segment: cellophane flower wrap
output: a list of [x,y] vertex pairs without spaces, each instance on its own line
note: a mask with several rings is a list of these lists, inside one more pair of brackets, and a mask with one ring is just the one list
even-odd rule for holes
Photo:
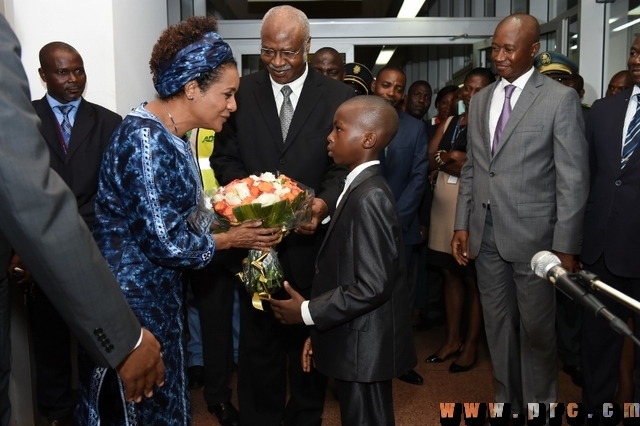
[[[258,176],[254,175],[241,179],[234,180],[224,187],[220,187],[212,198],[212,202],[217,218],[218,225],[222,230],[250,220],[261,220],[264,228],[279,227],[285,236],[291,230],[311,221],[311,207],[314,196],[313,190],[282,174],[277,175],[267,172]],[[243,262],[242,272],[238,274],[252,298],[254,307],[262,309],[261,299],[268,298],[283,287],[284,274],[275,249],[262,250],[249,250],[248,256]]]

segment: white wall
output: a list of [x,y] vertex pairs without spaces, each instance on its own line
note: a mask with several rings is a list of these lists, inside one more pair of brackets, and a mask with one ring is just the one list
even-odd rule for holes
[[152,49],[160,34],[167,26],[167,9],[165,1],[151,0],[112,0],[113,6],[113,21],[115,29],[113,33],[116,87],[117,99],[116,111],[123,115],[142,102],[152,100],[156,95],[148,65]]
[[7,10],[7,17],[22,44],[22,57],[29,81],[33,99],[42,97],[47,90],[36,72],[39,67],[38,54],[41,47],[51,41],[63,41],[75,47],[82,55],[87,75],[87,84],[84,96],[89,100],[124,115],[133,107],[146,100],[151,100],[155,95],[148,66],[151,50],[160,33],[167,25],[166,2],[154,0],[112,0],[108,1],[64,0],[55,1],[31,0],[4,0],[4,5]]

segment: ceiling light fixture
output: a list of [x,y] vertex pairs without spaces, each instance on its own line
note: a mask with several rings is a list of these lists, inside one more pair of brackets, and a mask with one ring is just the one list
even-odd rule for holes
[[418,13],[424,4],[425,0],[404,0],[403,4],[397,16],[399,18],[412,18],[416,17]]
[[617,27],[612,30],[614,32],[620,31],[632,26],[640,22],[640,18],[636,19],[627,23]]
[[388,47],[383,46],[376,60],[375,64],[378,65],[386,65],[389,61],[393,55],[396,49],[396,47],[392,47],[386,48]]

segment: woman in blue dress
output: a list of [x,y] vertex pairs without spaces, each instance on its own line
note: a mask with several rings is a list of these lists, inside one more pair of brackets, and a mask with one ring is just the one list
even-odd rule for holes
[[261,249],[276,245],[279,230],[261,228],[259,221],[244,224],[223,233],[210,233],[211,215],[203,206],[203,192],[198,168],[184,133],[193,128],[207,128],[219,131],[236,107],[234,96],[239,83],[237,68],[230,48],[216,32],[217,26],[215,18],[193,17],[164,31],[153,49],[150,65],[159,99],[139,106],[129,114],[115,132],[104,156],[99,178],[94,236],[102,252],[121,285],[124,294],[143,326],[152,332],[161,344],[166,371],[164,385],[156,388],[152,396],[138,403],[125,400],[124,387],[115,370],[96,367],[87,356],[81,356],[79,400],[76,418],[79,425],[190,425],[191,417],[183,340],[183,328],[181,271],[186,268],[201,268],[209,262],[215,251],[232,247]]

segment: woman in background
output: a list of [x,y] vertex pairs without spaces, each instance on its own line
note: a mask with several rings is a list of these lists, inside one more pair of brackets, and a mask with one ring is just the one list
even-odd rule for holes
[[447,120],[447,118],[456,113],[455,105],[453,105],[452,100],[454,93],[459,87],[454,85],[450,85],[444,87],[438,91],[435,102],[435,106],[438,112],[436,116],[430,119],[427,124],[427,130],[428,140],[432,140],[433,137],[439,125]]
[[[429,143],[428,153],[430,162],[430,171],[438,174],[433,194],[427,259],[429,263],[442,269],[447,333],[447,339],[435,353],[427,358],[425,362],[443,362],[452,356],[458,355],[457,360],[450,365],[449,372],[455,373],[468,371],[475,363],[478,341],[482,326],[482,313],[475,269],[472,261],[466,266],[461,266],[452,258],[450,245],[453,235],[460,171],[466,160],[467,130],[467,112],[472,95],[496,80],[494,76],[488,68],[475,68],[468,73],[460,90],[461,98],[465,106],[465,112],[449,118],[442,123]],[[466,295],[468,320],[466,342],[462,337],[462,321]]]

